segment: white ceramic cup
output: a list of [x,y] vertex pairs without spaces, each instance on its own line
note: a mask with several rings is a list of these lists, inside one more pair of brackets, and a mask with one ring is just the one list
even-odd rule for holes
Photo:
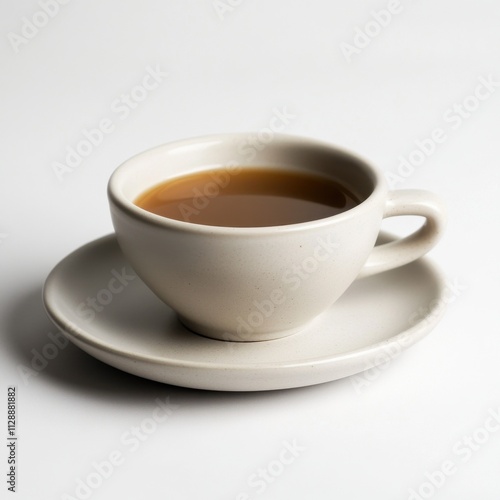
[[[293,136],[275,135],[270,142],[249,146],[249,134],[225,134],[185,140],[164,145],[137,155],[118,167],[109,181],[108,193],[113,224],[120,247],[136,272],[155,294],[174,310],[185,325],[196,332],[215,339],[234,341],[259,341],[279,338],[302,330],[336,301],[356,278],[368,276],[406,264],[420,257],[433,247],[442,234],[445,218],[441,202],[431,193],[419,190],[403,190],[388,192],[383,175],[362,159],[331,145]],[[202,225],[166,218],[149,212],[135,205],[134,200],[146,190],[168,179],[206,170],[220,169],[217,176],[193,197],[192,209],[200,210],[242,169],[255,166],[307,172],[331,178],[348,187],[362,201],[358,206],[337,215],[308,222],[280,226],[239,228]],[[427,218],[421,228],[405,238],[374,248],[383,217],[417,215]]]

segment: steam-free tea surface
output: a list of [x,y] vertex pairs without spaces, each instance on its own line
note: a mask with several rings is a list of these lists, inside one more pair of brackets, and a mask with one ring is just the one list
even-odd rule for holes
[[136,199],[135,204],[148,211],[168,218],[200,224],[216,226],[241,227],[260,227],[286,225],[320,219],[339,214],[356,206],[360,202],[348,189],[332,179],[313,174],[268,168],[242,168],[235,172],[224,169],[200,172],[168,180],[151,188]]

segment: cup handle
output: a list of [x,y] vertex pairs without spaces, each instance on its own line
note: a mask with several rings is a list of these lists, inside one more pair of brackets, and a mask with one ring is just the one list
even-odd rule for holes
[[389,192],[384,211],[383,218],[396,216],[409,215],[424,216],[426,220],[422,227],[407,237],[375,247],[361,270],[358,278],[366,277],[404,265],[417,259],[433,248],[442,235],[446,221],[445,209],[443,204],[437,196],[427,191],[410,189]]

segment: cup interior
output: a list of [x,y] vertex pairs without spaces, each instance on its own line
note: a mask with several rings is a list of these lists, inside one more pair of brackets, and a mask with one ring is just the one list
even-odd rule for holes
[[364,161],[352,154],[327,144],[297,137],[276,134],[268,144],[260,143],[251,140],[256,134],[226,134],[185,140],[158,147],[140,154],[127,161],[118,168],[111,177],[108,187],[109,196],[124,208],[134,211],[137,215],[146,211],[133,204],[138,196],[158,184],[167,180],[197,172],[209,170],[239,167],[267,167],[313,173],[333,179],[348,188],[362,203],[370,197],[381,183],[380,174]]

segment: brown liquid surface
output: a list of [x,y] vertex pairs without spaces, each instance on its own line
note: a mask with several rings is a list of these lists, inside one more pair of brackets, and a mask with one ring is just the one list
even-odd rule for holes
[[204,225],[235,227],[257,227],[286,225],[320,219],[338,214],[355,207],[360,201],[343,186],[328,178],[305,173],[279,170],[268,168],[243,168],[234,173],[223,169],[208,171],[188,175],[166,181],[146,191],[135,200],[136,205],[152,213],[173,219]]

